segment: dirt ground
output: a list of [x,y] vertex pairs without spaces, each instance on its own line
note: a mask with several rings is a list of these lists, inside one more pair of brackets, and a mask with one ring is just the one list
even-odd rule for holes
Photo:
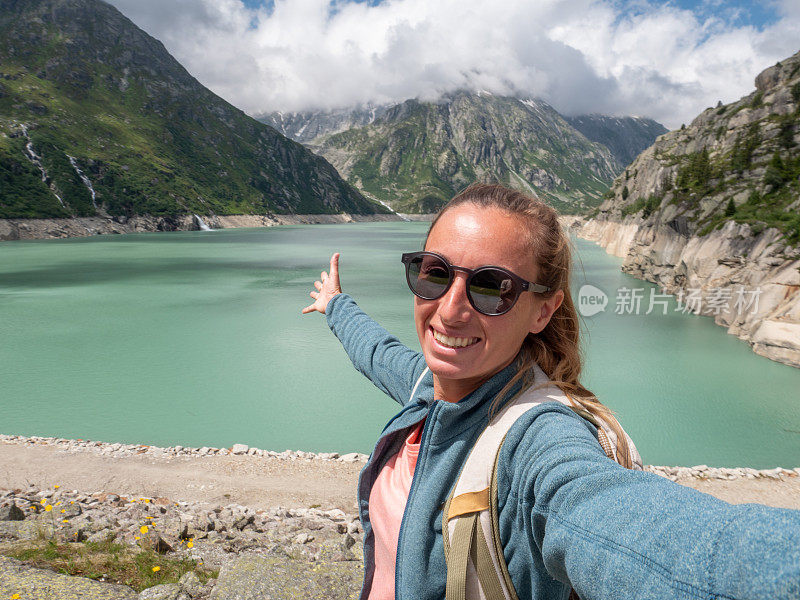
[[[339,508],[350,514],[356,513],[356,481],[363,463],[346,463],[324,460],[292,460],[247,456],[164,457],[137,455],[119,458],[99,455],[86,451],[68,453],[57,447],[0,443],[0,488],[13,489],[26,487],[31,484],[41,489],[51,488],[55,485],[88,493],[102,491],[128,496],[163,497],[175,501],[197,501],[217,505],[234,503],[259,509],[277,506]],[[732,503],[756,502],[773,506],[800,509],[800,477],[785,477],[781,480],[763,479],[705,480],[686,478],[678,482]]]

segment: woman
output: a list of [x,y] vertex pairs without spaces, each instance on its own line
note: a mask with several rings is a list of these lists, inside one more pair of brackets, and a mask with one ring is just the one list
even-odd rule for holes
[[[358,497],[364,533],[365,575],[362,599],[443,599],[447,572],[442,538],[442,509],[471,449],[495,412],[529,386],[543,384],[535,375],[539,370],[599,422],[621,433],[609,411],[581,385],[577,316],[569,291],[571,252],[554,210],[539,201],[500,186],[473,185],[444,206],[430,228],[424,252],[404,255],[408,283],[415,295],[414,313],[422,354],[409,349],[371,320],[339,286],[337,253],[331,259],[330,274],[323,272],[311,295],[315,301],[302,312],[322,312],[357,369],[404,407],[385,427],[360,478]],[[497,471],[498,519],[502,548],[515,591],[521,599],[567,598],[571,586],[583,598],[800,598],[800,512],[753,505],[730,505],[648,473],[629,470],[608,459],[599,442],[597,428],[558,402],[547,402],[528,410],[511,428],[500,450]],[[625,435],[617,435],[617,451],[623,463],[628,455]]]

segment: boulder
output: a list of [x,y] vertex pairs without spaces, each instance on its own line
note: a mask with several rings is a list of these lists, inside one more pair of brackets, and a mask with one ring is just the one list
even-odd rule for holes
[[48,570],[33,568],[13,559],[0,556],[0,598],[18,597],[27,600],[73,600],[77,598],[90,598],[94,600],[137,600],[138,596],[134,590],[127,586],[100,582],[89,579],[59,574]]
[[222,568],[216,584],[209,600],[287,600],[297,598],[308,600],[342,600],[353,597],[360,588],[363,570],[359,562],[312,562],[255,556],[242,556]]
[[179,584],[172,584],[162,584],[143,590],[139,595],[137,600],[176,600],[182,591]]
[[0,507],[0,521],[21,521],[25,519],[25,514],[12,500],[11,504]]

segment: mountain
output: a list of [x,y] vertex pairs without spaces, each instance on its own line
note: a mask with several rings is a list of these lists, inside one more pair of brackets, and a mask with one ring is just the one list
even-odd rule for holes
[[478,180],[491,180],[537,193],[562,210],[574,212],[596,205],[621,167],[606,147],[591,141],[572,127],[558,112],[541,100],[497,96],[487,93],[456,92],[434,102],[409,100],[389,108],[368,125],[317,137],[306,144],[330,161],[345,178],[368,196],[387,203],[400,212],[433,212],[467,184]]
[[374,106],[370,104],[347,109],[310,111],[304,112],[274,112],[255,117],[260,121],[271,126],[285,136],[301,143],[312,143],[315,139],[324,135],[341,132],[350,129],[367,125],[371,123],[386,112],[390,105],[380,105]]
[[[624,257],[623,271],[658,284],[667,292],[684,295],[695,289],[703,301],[691,311],[715,317],[715,321],[752,345],[754,351],[775,360],[800,367],[800,52],[761,72],[755,79],[755,90],[738,101],[706,109],[688,126],[661,136],[615,180],[605,201],[596,209],[591,220],[582,227],[579,235],[600,242],[609,252]],[[758,299],[745,313],[735,301],[741,300],[742,290]]]
[[344,182],[328,162],[222,100],[195,80],[161,45],[111,6],[98,0],[4,0],[0,5],[0,199],[0,218],[21,218],[198,214],[333,213],[372,213],[386,211]]
[[615,117],[597,114],[591,114],[571,117],[565,117],[566,121],[590,140],[604,145],[610,150],[621,166],[628,166],[640,153],[651,145],[657,137],[668,131],[663,125],[649,118],[635,117]]

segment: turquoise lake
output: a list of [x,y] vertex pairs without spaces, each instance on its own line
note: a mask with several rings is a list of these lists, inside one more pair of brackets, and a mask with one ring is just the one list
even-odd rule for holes
[[[418,348],[412,314],[412,297],[404,281],[400,252],[421,248],[426,223],[368,223],[146,234],[1,243],[0,258],[0,432],[161,445],[228,446],[237,442],[271,450],[351,451],[370,452],[377,435],[398,407],[355,371],[319,313],[302,316],[299,310],[311,301],[307,294],[333,251],[341,251],[342,285],[369,314],[411,347]],[[763,467],[800,467],[800,371],[759,356],[708,318],[681,313],[670,299],[667,314],[615,314],[614,296],[620,287],[643,288],[645,297],[654,286],[620,273],[620,261],[592,243],[575,238],[579,259],[574,290],[586,282],[606,292],[611,302],[604,312],[585,318],[585,385],[616,412],[648,464]]]

